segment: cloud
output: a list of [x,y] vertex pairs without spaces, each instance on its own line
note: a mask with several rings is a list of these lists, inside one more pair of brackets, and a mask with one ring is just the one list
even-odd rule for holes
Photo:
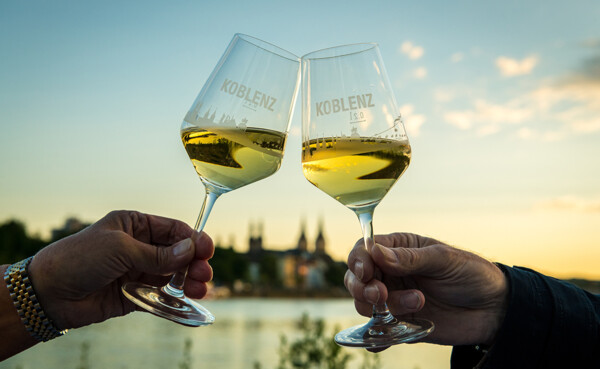
[[508,77],[512,77],[516,76],[525,75],[531,73],[534,68],[538,62],[538,58],[535,56],[530,56],[520,61],[515,59],[512,59],[507,57],[501,56],[496,59],[496,65],[500,71],[503,76]]
[[541,114],[545,114],[549,118],[561,122],[570,133],[581,134],[596,132],[600,131],[600,55],[595,55],[585,60],[576,71],[561,79],[557,82],[537,89],[531,93],[531,101],[539,109]]
[[537,130],[528,127],[524,127],[519,129],[516,133],[516,137],[522,140],[535,140],[547,142],[556,142],[561,140],[568,136],[568,131],[564,129],[552,130],[543,131]]
[[409,137],[416,137],[420,135],[420,130],[421,126],[426,122],[426,118],[423,114],[414,114],[415,107],[411,104],[405,104],[399,108],[402,118],[403,123]]
[[587,199],[580,197],[567,195],[565,196],[557,197],[541,201],[534,205],[534,210],[543,211],[566,212],[591,213],[600,213],[600,199],[598,198]]
[[[461,110],[447,110],[442,114],[446,122],[461,130],[470,131],[482,136],[496,133],[513,126],[518,126],[514,131],[514,136],[520,139],[556,142],[571,136],[600,132],[600,53],[584,60],[577,69],[559,78],[549,81],[545,81],[538,86],[531,89],[506,101],[491,101],[479,98],[472,101],[470,106]],[[436,101],[443,103],[443,93],[440,100],[439,95]]]
[[477,99],[474,103],[474,108],[460,111],[449,111],[444,114],[444,119],[452,125],[462,130],[467,130],[475,127],[478,135],[487,135],[498,132],[502,124],[519,124],[530,119],[533,113],[532,110],[525,107],[518,101],[510,102],[506,104],[495,104],[482,99]]
[[424,67],[417,67],[413,72],[413,76],[418,79],[422,79],[426,77],[428,73],[427,69]]
[[581,43],[583,45],[581,46],[592,48],[600,48],[600,38],[592,38],[585,40]]
[[424,51],[423,47],[414,45],[410,41],[407,41],[403,42],[400,48],[401,52],[407,55],[410,59],[415,60],[419,59],[423,56],[424,52]]
[[524,128],[520,128],[517,132],[517,137],[521,139],[526,140],[532,139],[538,135],[539,134],[535,131],[527,127],[522,127]]
[[449,102],[453,100],[455,98],[456,94],[455,92],[451,90],[451,89],[438,87],[437,89],[436,87],[433,93],[433,97],[434,101],[441,103]]
[[460,52],[457,52],[453,54],[452,53],[451,60],[453,63],[457,63],[463,60],[464,58],[464,54]]

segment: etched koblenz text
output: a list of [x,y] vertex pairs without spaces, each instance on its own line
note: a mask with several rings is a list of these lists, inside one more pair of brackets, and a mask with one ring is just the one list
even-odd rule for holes
[[366,94],[354,95],[342,98],[337,98],[321,101],[315,103],[316,116],[326,115],[339,112],[353,110],[357,109],[374,107],[373,96],[370,92]]
[[246,101],[253,104],[255,106],[264,108],[270,111],[274,111],[274,104],[276,103],[277,99],[262,92],[245,85],[229,79],[225,79],[222,86],[220,90],[229,94],[245,100]]

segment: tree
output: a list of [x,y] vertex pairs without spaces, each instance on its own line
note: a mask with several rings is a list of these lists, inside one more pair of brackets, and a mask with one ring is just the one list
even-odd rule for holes
[[249,263],[246,256],[236,252],[233,248],[229,248],[215,247],[214,255],[210,262],[214,273],[213,278],[215,284],[226,285],[231,287],[236,280],[247,280],[248,268]]
[[0,225],[0,263],[4,264],[13,263],[33,255],[47,244],[46,242],[36,237],[28,237],[25,226],[22,222],[12,219]]

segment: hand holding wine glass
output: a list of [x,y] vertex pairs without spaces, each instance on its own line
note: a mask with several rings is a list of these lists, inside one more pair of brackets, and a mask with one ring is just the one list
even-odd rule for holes
[[[266,42],[246,35],[236,34],[202,89],[185,117],[180,130],[184,147],[205,189],[204,202],[194,228],[199,232],[203,229],[216,199],[223,194],[272,175],[279,169],[282,158],[299,82],[299,60],[297,56]],[[215,317],[198,303],[186,297],[183,292],[186,269],[174,275],[170,283],[161,288],[131,282],[122,287],[124,294],[141,307],[155,314],[188,326],[197,326],[211,324]]]
[[[303,132],[302,161],[304,175],[308,181],[353,211],[358,216],[362,229],[365,248],[370,249],[374,243],[372,221],[374,209],[408,167],[411,157],[411,148],[400,117],[397,106],[378,48],[377,44],[353,44],[316,51],[302,57],[302,110]],[[336,335],[336,343],[346,346],[376,348],[419,339],[433,331],[433,323],[427,320],[400,321],[391,314],[384,303],[373,307],[373,317],[367,324],[346,329]]]

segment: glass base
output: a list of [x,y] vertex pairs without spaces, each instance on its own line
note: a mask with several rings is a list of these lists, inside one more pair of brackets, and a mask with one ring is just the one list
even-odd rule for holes
[[394,319],[388,322],[383,322],[372,317],[369,322],[363,325],[358,325],[344,330],[336,334],[335,338],[335,342],[342,346],[365,348],[384,348],[392,345],[416,341],[430,334],[434,329],[434,325],[431,321],[424,319],[413,319],[409,321],[401,321]]
[[130,282],[122,285],[122,291],[127,298],[143,309],[153,314],[186,326],[195,327],[213,324],[215,318],[209,311],[199,304],[183,295],[180,297],[173,296],[164,290],[168,286],[162,287],[156,287],[134,282]]

